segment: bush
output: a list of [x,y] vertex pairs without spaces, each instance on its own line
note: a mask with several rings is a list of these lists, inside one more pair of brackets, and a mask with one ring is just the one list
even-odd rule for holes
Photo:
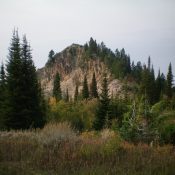
[[166,109],[169,105],[167,101],[163,100],[153,105],[151,111],[153,113],[156,115],[160,114],[161,113],[165,110],[166,110]]
[[154,122],[156,124],[154,124],[155,126],[153,127],[157,127],[158,131],[160,135],[160,139],[162,143],[168,143],[175,144],[175,112],[171,111],[169,112],[165,112],[160,115],[156,118]]
[[92,123],[94,119],[95,115],[95,111],[97,103],[97,100],[95,99],[91,99],[93,100],[88,100],[76,102],[77,103],[60,101],[54,105],[51,106],[50,115],[49,121],[64,122],[66,121],[71,124],[71,126],[79,131],[90,130],[92,129]]
[[70,124],[66,123],[49,123],[41,130],[36,134],[38,142],[43,145],[50,145],[54,143],[66,140],[75,140],[77,138],[76,135],[76,134],[71,127]]
[[165,125],[160,128],[160,130],[161,138],[162,142],[166,143],[170,143],[175,145],[175,123],[165,123]]

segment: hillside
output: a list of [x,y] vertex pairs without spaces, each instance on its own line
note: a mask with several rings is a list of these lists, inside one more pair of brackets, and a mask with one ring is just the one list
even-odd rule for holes
[[109,83],[109,93],[114,95],[118,95],[122,96],[122,84],[120,80],[113,77],[115,76],[113,75],[106,64],[101,60],[99,56],[96,56],[96,58],[88,57],[85,56],[85,49],[83,46],[76,44],[72,44],[72,45],[68,47],[61,52],[54,55],[53,59],[49,62],[42,68],[38,70],[38,74],[41,81],[41,85],[44,91],[45,95],[49,96],[52,95],[53,85],[53,81],[55,76],[58,71],[61,77],[61,87],[63,95],[63,97],[66,92],[66,89],[68,89],[69,95],[73,98],[75,90],[76,85],[78,85],[79,89],[79,93],[80,91],[81,93],[83,80],[85,75],[87,76],[88,85],[90,86],[90,84],[92,80],[93,73],[95,72],[97,82],[97,86],[99,93],[101,90],[101,82],[105,72],[106,72]]

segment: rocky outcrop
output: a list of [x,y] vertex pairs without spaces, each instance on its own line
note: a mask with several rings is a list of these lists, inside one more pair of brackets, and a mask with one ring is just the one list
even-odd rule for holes
[[85,56],[84,47],[76,44],[72,44],[72,45],[68,47],[61,52],[55,55],[54,58],[51,63],[48,64],[44,67],[38,70],[38,75],[41,82],[41,86],[46,96],[48,96],[52,95],[53,83],[54,77],[58,71],[61,77],[61,87],[63,95],[65,94],[66,90],[67,89],[68,89],[70,97],[72,97],[73,98],[75,90],[76,84],[77,84],[79,88],[79,93],[80,91],[81,93],[83,80],[85,75],[87,76],[87,80],[90,87],[91,79],[92,81],[93,71],[96,74],[97,86],[99,93],[101,90],[101,83],[105,72],[107,76],[109,83],[109,90],[110,94],[116,95],[121,95],[122,87],[122,83],[118,80],[113,78],[113,76],[107,66],[98,58],[88,58]]

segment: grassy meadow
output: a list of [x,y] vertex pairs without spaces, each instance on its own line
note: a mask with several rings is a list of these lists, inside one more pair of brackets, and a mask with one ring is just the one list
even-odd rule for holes
[[150,144],[150,145],[141,143],[135,144],[126,142],[120,137],[119,133],[107,129],[100,132],[91,131],[87,132],[78,133],[73,130],[68,123],[49,123],[42,130],[14,131],[8,131],[0,132],[0,174],[3,175],[66,175],[70,174],[75,175],[118,175],[175,175],[175,148],[171,145],[166,145]]

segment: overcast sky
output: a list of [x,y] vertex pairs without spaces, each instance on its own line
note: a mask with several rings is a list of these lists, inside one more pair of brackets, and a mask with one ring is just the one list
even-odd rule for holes
[[48,53],[52,48],[55,52],[59,52],[73,43],[84,44],[91,36],[99,42],[104,41],[105,44],[113,50],[117,48],[125,48],[126,52],[130,54],[132,60],[146,62],[149,55],[150,55],[156,71],[160,68],[165,74],[169,63],[171,60],[175,74],[175,0],[0,0],[0,60],[6,60],[8,53],[8,48],[14,27],[18,28],[20,36],[26,34],[29,41],[30,41],[33,51],[33,58],[37,68],[43,67],[48,58]]

